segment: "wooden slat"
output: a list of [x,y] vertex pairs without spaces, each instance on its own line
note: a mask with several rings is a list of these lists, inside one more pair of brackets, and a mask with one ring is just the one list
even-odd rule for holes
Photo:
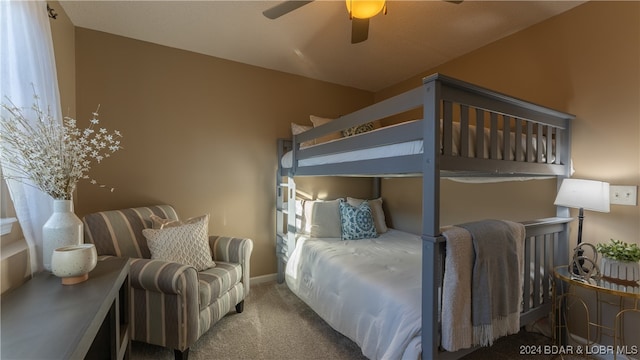
[[542,253],[544,242],[545,235],[540,236],[536,236],[534,244],[534,260],[533,293],[533,308],[540,306],[540,291],[541,281],[540,274],[541,262],[543,253]]
[[521,155],[523,150],[522,147],[522,120],[518,118],[515,118],[515,147],[514,160],[518,162],[523,160]]
[[476,145],[475,158],[480,159],[484,158],[484,111],[481,109],[476,109]]
[[465,157],[469,157],[469,107],[465,105],[460,105],[460,146],[459,153],[460,151],[460,156]]
[[452,136],[453,108],[453,104],[448,101],[444,101],[443,112],[443,126],[442,133],[443,155],[453,155],[452,147],[452,142],[453,134]]
[[531,278],[527,274],[531,274],[531,247],[534,236],[525,238],[524,260],[523,295],[524,301],[523,312],[527,312],[530,308],[530,303],[528,295],[531,293]]
[[536,161],[540,163],[543,162],[543,147],[544,149],[543,143],[544,129],[542,124],[538,123],[537,125],[536,138],[537,143],[536,150]]
[[550,290],[550,285],[548,279],[552,277],[551,273],[553,266],[554,256],[553,252],[555,239],[557,239],[556,234],[546,234],[545,237],[545,259],[543,279],[543,288],[544,302],[547,303],[549,302],[551,297]]
[[534,155],[532,143],[533,139],[533,123],[527,120],[526,125],[526,147],[525,162],[531,162],[533,159],[533,155]]
[[564,130],[559,128],[556,128],[555,135],[556,135],[555,140],[555,149],[554,153],[555,157],[555,164],[560,164],[562,163],[562,159],[561,159],[564,154],[562,153],[563,145],[562,141],[564,134]]
[[497,114],[491,111],[490,116],[490,159],[498,159],[498,147],[499,149],[498,140],[498,123]]
[[554,128],[551,126],[546,126],[547,131],[546,132],[546,162],[549,163],[553,163],[553,160],[555,156],[553,148],[553,138]]
[[511,124],[510,117],[505,115],[503,118],[503,160],[507,161],[511,160],[510,155],[512,150],[511,147]]

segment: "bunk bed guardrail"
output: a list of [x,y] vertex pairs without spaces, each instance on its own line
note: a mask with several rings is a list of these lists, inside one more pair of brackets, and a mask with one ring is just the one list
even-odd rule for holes
[[[573,116],[508,96],[439,74],[424,78],[423,86],[384,100],[293,137],[293,165],[290,172],[298,176],[328,174],[348,174],[373,175],[382,173],[416,175],[424,172],[423,161],[436,162],[444,176],[511,176],[521,174],[532,176],[558,176],[565,175],[566,166],[570,161],[568,148],[570,120]],[[349,151],[369,149],[374,147],[408,142],[422,140],[424,149],[423,153],[311,166],[300,166],[299,162],[316,157]],[[423,108],[423,118],[416,121],[409,121],[353,136],[308,147],[301,147],[301,143],[312,141],[326,135],[403,113],[418,108]]]
[[[574,219],[563,217],[546,218],[522,222],[526,230],[523,259],[524,267],[522,276],[523,282],[523,300],[520,317],[520,321],[522,325],[534,323],[551,313],[553,309],[553,302],[552,293],[554,284],[553,271],[554,267],[565,264],[568,257],[568,250],[565,236],[568,224]],[[442,292],[446,254],[444,237],[437,244],[438,251],[433,263],[436,269],[435,276],[437,284],[433,291],[429,288],[422,288],[427,297],[436,296],[439,304],[437,308],[425,308],[423,299],[423,316],[438,312],[434,319],[437,323],[437,327],[423,327],[422,359],[456,359],[479,349],[475,347],[463,349],[453,352],[446,352],[440,345],[441,338],[440,315],[443,305]],[[433,329],[426,332],[423,329]]]

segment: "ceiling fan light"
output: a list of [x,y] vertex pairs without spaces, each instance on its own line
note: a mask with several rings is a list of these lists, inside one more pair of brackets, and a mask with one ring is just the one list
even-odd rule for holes
[[382,11],[385,5],[385,0],[346,0],[346,5],[350,15],[355,18],[363,19],[367,19],[372,17],[376,15],[381,11]]

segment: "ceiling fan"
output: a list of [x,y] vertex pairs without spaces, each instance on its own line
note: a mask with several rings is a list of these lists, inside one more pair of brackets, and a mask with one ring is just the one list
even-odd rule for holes
[[[351,43],[353,44],[365,41],[368,37],[369,19],[381,12],[386,13],[386,0],[370,0],[366,1],[360,0],[346,0],[346,4],[352,24],[352,32]],[[307,1],[289,0],[263,11],[263,15],[270,19],[276,19],[314,1]]]
[[[350,20],[352,21],[352,30],[351,43],[354,44],[367,40],[369,27],[369,19],[381,12],[387,14],[386,0],[346,0],[346,5]],[[270,19],[276,19],[297,9],[314,1],[314,0],[309,1],[289,0],[263,11],[263,15]],[[459,4],[465,0],[444,0],[444,1]]]

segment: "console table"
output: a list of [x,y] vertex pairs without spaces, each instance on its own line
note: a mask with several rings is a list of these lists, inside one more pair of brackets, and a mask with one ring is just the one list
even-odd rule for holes
[[40,359],[46,358],[57,359],[128,359],[130,352],[129,259],[117,258],[108,258],[98,262],[94,270],[89,273],[89,279],[81,283],[67,286],[61,284],[61,279],[47,272],[41,272],[21,286],[1,296],[1,358]]

